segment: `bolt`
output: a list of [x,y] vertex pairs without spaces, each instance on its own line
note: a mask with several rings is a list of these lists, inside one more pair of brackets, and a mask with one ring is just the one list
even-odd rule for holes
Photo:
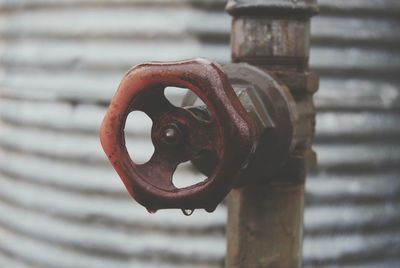
[[178,126],[174,124],[170,124],[165,127],[162,132],[162,140],[166,143],[171,145],[175,145],[179,143],[181,139],[181,132],[178,127]]

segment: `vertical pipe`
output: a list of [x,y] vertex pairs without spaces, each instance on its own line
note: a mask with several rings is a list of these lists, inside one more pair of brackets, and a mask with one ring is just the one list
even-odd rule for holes
[[308,70],[310,27],[310,17],[318,11],[316,1],[310,0],[230,0],[227,5],[227,10],[233,17],[231,38],[232,62],[246,62],[257,66],[270,73],[274,74],[288,84],[297,102],[299,118],[296,127],[297,131],[295,139],[294,150],[291,155],[290,159],[302,159],[300,169],[297,161],[290,161],[283,167],[286,171],[278,172],[263,185],[254,185],[232,191],[228,198],[227,254],[225,265],[230,268],[250,267],[300,267],[302,258],[304,187],[307,158],[309,154],[314,132],[314,114],[311,93],[300,84],[290,77],[310,77]]
[[299,267],[301,263],[302,233],[303,213],[304,184],[299,185],[283,186],[277,185],[263,188],[258,186],[246,187],[242,189],[236,189],[230,193],[228,203],[228,226],[227,230],[228,248],[228,252],[226,260],[226,267],[232,268],[237,267]]

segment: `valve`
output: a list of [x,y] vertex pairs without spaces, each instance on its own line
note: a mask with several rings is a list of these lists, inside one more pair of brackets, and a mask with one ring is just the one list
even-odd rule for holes
[[[287,160],[294,141],[295,105],[288,88],[276,78],[257,68],[246,64],[230,64],[223,67],[204,59],[164,63],[156,62],[137,65],[126,74],[111,102],[102,124],[100,136],[103,149],[132,197],[151,212],[167,208],[180,208],[186,215],[200,208],[212,213],[233,187],[237,187],[266,180],[269,174],[274,174]],[[141,111],[147,114],[153,122],[151,133],[152,142],[155,148],[154,153],[147,163],[139,164],[132,161],[125,145],[124,129],[127,116],[131,111]],[[190,160],[208,179],[186,188],[176,188],[171,181],[177,165]],[[165,88],[170,86],[190,89],[180,108],[171,104],[164,95]],[[201,100],[204,105],[198,104],[197,98]]]
[[[150,63],[137,65],[126,74],[112,100],[101,127],[100,136],[103,148],[114,168],[118,173],[132,197],[151,212],[166,208],[179,208],[186,212],[201,208],[211,212],[224,198],[234,185],[242,169],[255,149],[256,141],[256,127],[250,116],[244,108],[221,67],[204,59],[166,63]],[[151,138],[155,148],[153,155],[146,164],[136,164],[129,155],[125,145],[124,128],[128,113],[137,110],[146,113],[153,121]],[[178,164],[190,160],[198,163],[200,159],[206,159],[212,170],[208,169],[208,178],[201,182],[185,188],[177,189],[172,182],[173,174]],[[204,109],[193,107],[175,107],[165,98],[164,89],[169,86],[187,88],[194,92],[207,106],[208,114]]]

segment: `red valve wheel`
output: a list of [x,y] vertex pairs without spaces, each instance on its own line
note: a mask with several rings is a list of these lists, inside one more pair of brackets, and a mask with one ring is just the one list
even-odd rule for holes
[[[209,211],[213,211],[231,189],[237,178],[241,169],[246,163],[255,146],[255,128],[253,123],[234,92],[226,76],[218,65],[203,59],[166,63],[151,63],[138,65],[132,68],[125,76],[112,100],[103,122],[100,132],[102,146],[114,168],[118,173],[132,197],[150,211],[154,211],[164,208],[176,208],[192,210],[198,208],[203,208]],[[153,121],[151,138],[155,148],[154,154],[146,164],[137,164],[132,161],[125,146],[124,128],[127,117],[129,113],[137,110],[145,112]],[[172,182],[173,173],[179,163],[195,159],[204,153],[215,158],[217,163],[214,169],[206,180],[191,186],[179,189],[174,186]],[[187,88],[197,94],[207,106],[210,113],[210,120],[205,120],[188,109],[173,106],[165,97],[164,89],[169,86]]]

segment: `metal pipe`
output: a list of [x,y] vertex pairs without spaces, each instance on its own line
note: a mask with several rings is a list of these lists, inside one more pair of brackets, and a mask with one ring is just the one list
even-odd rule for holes
[[227,10],[233,17],[231,39],[232,61],[249,63],[258,67],[275,76],[286,84],[295,98],[298,118],[295,127],[296,131],[293,143],[293,148],[285,165],[272,175],[266,174],[265,184],[252,185],[232,191],[228,197],[227,254],[225,265],[230,268],[241,267],[301,267],[305,170],[314,162],[315,158],[311,148],[314,132],[314,123],[315,113],[311,95],[318,89],[318,77],[308,71],[310,29],[310,17],[318,11],[316,0],[230,0],[227,5]]

